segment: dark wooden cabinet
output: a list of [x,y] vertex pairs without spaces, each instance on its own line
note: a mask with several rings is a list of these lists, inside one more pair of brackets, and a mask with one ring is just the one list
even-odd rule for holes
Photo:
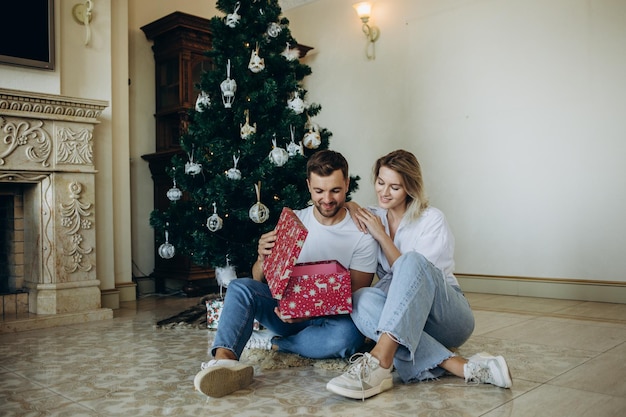
[[[141,27],[147,38],[154,42],[153,48],[155,63],[156,124],[155,153],[141,156],[149,164],[154,186],[154,209],[164,209],[171,203],[166,195],[173,183],[165,171],[174,155],[184,154],[179,145],[179,137],[187,129],[187,111],[194,106],[199,91],[195,87],[204,71],[211,69],[211,63],[204,53],[212,48],[212,38],[209,26],[209,20],[180,12],[175,12]],[[186,281],[182,290],[189,296],[197,296],[213,291],[218,288],[213,270],[194,265],[187,257],[178,254],[171,259],[162,259],[155,250],[155,269],[151,275],[155,278],[156,292],[163,292],[166,279]],[[155,245],[156,249],[164,239],[159,235]]]

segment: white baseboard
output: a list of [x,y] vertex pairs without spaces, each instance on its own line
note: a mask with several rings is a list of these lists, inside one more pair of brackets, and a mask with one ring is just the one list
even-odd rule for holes
[[626,303],[626,282],[600,281],[596,282],[592,281],[514,277],[472,275],[468,274],[455,274],[464,292],[470,292],[548,298],[617,303]]

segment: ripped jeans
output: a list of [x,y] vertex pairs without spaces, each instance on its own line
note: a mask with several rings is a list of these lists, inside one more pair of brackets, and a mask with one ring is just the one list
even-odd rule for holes
[[370,339],[377,341],[381,334],[388,333],[400,344],[394,358],[394,365],[403,382],[410,382],[437,378],[443,375],[445,371],[437,365],[455,354],[448,349],[460,346],[469,339],[474,329],[474,317],[468,302],[459,287],[448,284],[442,272],[418,252],[409,252],[398,258],[393,265],[393,277],[390,281],[387,291],[377,287],[362,288],[353,294],[353,306],[352,319],[360,331]]

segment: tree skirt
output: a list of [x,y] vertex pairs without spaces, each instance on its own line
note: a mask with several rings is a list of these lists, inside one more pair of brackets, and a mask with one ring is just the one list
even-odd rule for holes
[[156,326],[160,328],[172,328],[176,327],[197,328],[207,329],[207,312],[206,301],[221,298],[219,294],[210,294],[203,297],[202,298],[197,305],[192,306],[182,312],[168,318],[161,320],[156,323]]

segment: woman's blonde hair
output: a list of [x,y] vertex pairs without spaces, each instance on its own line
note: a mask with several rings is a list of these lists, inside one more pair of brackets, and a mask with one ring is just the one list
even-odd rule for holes
[[405,215],[411,221],[417,220],[429,204],[424,188],[422,174],[420,165],[416,157],[410,152],[403,150],[397,150],[379,158],[376,162],[373,169],[374,181],[378,178],[381,167],[386,167],[398,173],[402,178],[404,187],[407,193],[406,201],[407,205]]

